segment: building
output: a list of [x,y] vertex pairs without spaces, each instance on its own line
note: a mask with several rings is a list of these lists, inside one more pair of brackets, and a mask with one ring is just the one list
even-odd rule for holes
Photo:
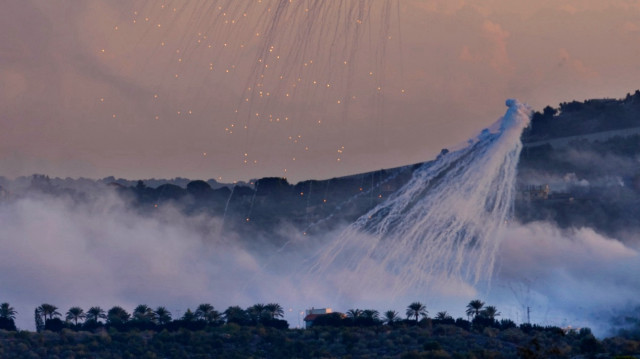
[[308,328],[312,326],[315,319],[319,316],[329,314],[333,312],[331,308],[322,308],[316,309],[312,307],[311,309],[307,309],[305,312],[306,315],[304,319],[305,327],[306,328]]

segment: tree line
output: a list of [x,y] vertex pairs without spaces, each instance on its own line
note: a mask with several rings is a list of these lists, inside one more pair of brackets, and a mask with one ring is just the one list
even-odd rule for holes
[[[256,304],[245,309],[238,306],[231,306],[221,313],[208,303],[201,304],[193,311],[189,309],[179,318],[173,318],[171,313],[165,306],[160,306],[154,309],[145,304],[138,305],[131,313],[119,306],[115,306],[106,311],[97,305],[85,310],[78,306],[73,306],[63,315],[56,306],[46,302],[34,309],[34,316],[36,331],[50,330],[55,332],[65,329],[94,331],[99,328],[113,328],[123,331],[132,329],[149,330],[176,330],[183,328],[194,330],[201,330],[208,326],[218,326],[229,323],[235,323],[239,325],[262,325],[282,329],[288,329],[288,323],[283,319],[284,313],[282,306],[276,303]],[[0,308],[0,329],[16,331],[15,321],[17,311],[8,303],[1,303]]]
[[[177,330],[183,328],[193,330],[197,330],[234,323],[241,326],[253,326],[260,325],[281,329],[288,329],[288,322],[284,320],[284,310],[279,303],[255,304],[245,309],[238,306],[231,306],[221,312],[208,303],[201,304],[193,311],[189,309],[179,318],[173,318],[171,313],[164,305],[154,309],[145,304],[138,305],[131,313],[119,306],[115,306],[106,311],[97,305],[85,310],[78,306],[71,307],[63,315],[55,305],[44,303],[33,310],[36,332],[47,330],[57,332],[63,329],[95,331],[100,328],[113,328],[120,331],[135,330]],[[413,302],[406,307],[404,319],[396,310],[389,310],[382,313],[373,309],[350,309],[345,313],[336,312],[318,315],[308,324],[314,326],[346,327],[350,326],[363,327],[384,325],[393,326],[403,326],[420,325],[427,321],[434,324],[448,324],[457,326],[466,330],[490,327],[505,329],[518,327],[515,323],[508,319],[496,320],[501,314],[495,306],[489,306],[479,299],[474,299],[466,307],[467,319],[461,318],[455,319],[445,311],[439,312],[431,319],[426,306],[420,302]],[[0,308],[0,329],[16,331],[15,320],[17,311],[8,303],[1,303]],[[520,329],[527,329],[527,324],[523,324]],[[529,325],[530,329],[537,327]]]
[[[466,330],[479,329],[490,327],[500,329],[517,328],[516,323],[509,319],[497,319],[501,314],[495,306],[486,305],[483,301],[476,299],[469,302],[465,311],[468,319],[460,318],[455,319],[446,311],[437,312],[433,318],[429,318],[429,313],[426,306],[420,302],[414,302],[407,306],[404,317],[395,310],[389,310],[382,313],[376,310],[368,309],[351,309],[344,313],[332,313],[320,315],[314,319],[312,325],[317,326],[347,327],[351,326],[362,327],[385,325],[393,327],[402,326],[414,326],[418,325],[429,326],[436,324],[447,324],[456,326]],[[520,326],[524,328],[546,329],[546,328],[524,324]],[[560,327],[555,329],[557,331],[561,331]]]

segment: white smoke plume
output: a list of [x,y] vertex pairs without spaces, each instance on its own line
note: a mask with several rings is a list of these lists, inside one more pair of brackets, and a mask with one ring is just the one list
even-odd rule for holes
[[529,109],[515,100],[508,100],[506,104],[509,108],[506,114],[492,126],[494,131],[485,130],[461,149],[441,156],[433,162],[424,165],[414,173],[413,179],[387,200],[360,218],[319,255],[316,266],[319,274],[340,263],[348,263],[354,280],[346,285],[370,288],[373,284],[363,280],[366,274],[376,272],[375,278],[384,277],[385,273],[394,275],[393,282],[385,285],[395,293],[403,294],[410,288],[423,287],[437,279],[445,278],[451,282],[468,281],[473,284],[490,279],[499,242],[497,235],[511,216],[517,163],[521,148],[520,135],[529,122]]
[[640,304],[639,296],[640,278],[636,275],[640,270],[640,251],[615,239],[604,236],[589,228],[582,228],[562,230],[548,223],[538,222],[523,226],[515,224],[505,231],[499,254],[499,262],[494,289],[489,297],[502,304],[503,313],[526,322],[526,307],[531,309],[531,321],[538,324],[580,327],[591,327],[597,335],[607,335],[611,324],[609,320],[616,312],[632,308]]

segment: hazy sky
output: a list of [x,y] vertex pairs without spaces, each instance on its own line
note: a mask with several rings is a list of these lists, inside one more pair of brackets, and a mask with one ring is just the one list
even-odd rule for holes
[[[273,23],[274,13],[265,10],[277,0],[229,2],[235,5],[219,9],[214,6],[228,1],[201,1],[183,2],[104,0],[71,1],[9,0],[0,14],[0,175],[12,177],[37,173],[61,176],[148,178],[157,177],[221,178],[222,182],[268,176],[286,176],[292,181],[349,174],[429,160],[443,148],[457,145],[503,114],[505,98],[517,98],[537,109],[565,101],[599,97],[622,97],[640,87],[640,2],[631,0],[519,1],[458,1],[398,0],[387,12],[377,0],[368,19],[347,11],[354,2],[326,2],[311,21],[301,9],[285,13],[273,32],[278,38],[263,40],[261,32]],[[261,45],[275,46],[263,63],[257,54]],[[277,71],[285,76],[280,83],[275,76]],[[380,28],[388,22],[388,32]]]

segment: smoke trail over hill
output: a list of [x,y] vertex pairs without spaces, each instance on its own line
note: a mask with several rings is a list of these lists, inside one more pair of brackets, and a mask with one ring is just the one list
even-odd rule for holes
[[412,180],[387,200],[360,218],[348,228],[319,255],[314,269],[320,273],[335,265],[347,265],[350,273],[348,285],[369,288],[382,284],[380,278],[392,277],[391,287],[393,293],[404,293],[408,288],[423,287],[432,281],[470,281],[473,285],[482,280],[490,280],[499,243],[497,235],[509,220],[514,199],[516,168],[521,148],[520,135],[529,122],[528,107],[514,100],[507,100],[508,111],[491,129],[484,130],[464,148],[442,155],[434,162],[426,164],[415,172]]

